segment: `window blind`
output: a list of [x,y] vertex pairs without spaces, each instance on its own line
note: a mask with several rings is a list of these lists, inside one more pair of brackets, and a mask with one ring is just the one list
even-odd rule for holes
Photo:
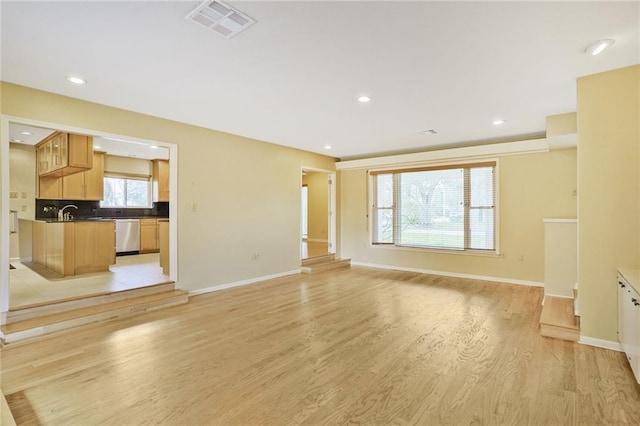
[[372,243],[377,244],[391,244],[399,246],[454,249],[455,250],[495,250],[495,174],[496,162],[491,162],[480,163],[379,171],[370,172],[373,183],[373,212]]

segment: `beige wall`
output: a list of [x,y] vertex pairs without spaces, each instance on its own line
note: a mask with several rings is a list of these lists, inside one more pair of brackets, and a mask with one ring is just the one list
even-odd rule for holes
[[33,220],[35,216],[36,162],[35,147],[27,145],[14,143],[10,143],[9,150],[9,163],[10,167],[9,180],[9,191],[17,193],[18,198],[9,198],[10,209],[18,211],[18,216],[21,220],[18,234],[10,234],[10,258],[25,258],[30,257],[31,248],[29,241],[22,238],[25,233],[31,230],[26,228],[30,223],[23,220]]
[[579,245],[578,249],[581,332],[583,336],[617,342],[617,324],[616,271],[617,267],[638,268],[639,242],[640,199],[639,170],[640,159],[639,136],[640,66],[637,65],[578,79],[578,129],[579,147],[578,151],[579,177]]
[[326,173],[314,172],[306,172],[307,174],[304,178],[304,183],[306,183],[308,188],[308,240],[317,240],[328,241],[327,231],[328,225],[328,198],[329,194],[328,187],[328,176]]
[[[300,267],[300,171],[303,166],[331,170],[335,170],[335,159],[250,139],[48,93],[2,82],[2,114],[158,141],[178,144],[178,244],[179,288],[190,290],[197,289],[290,271]],[[253,253],[259,253],[259,259],[252,261]],[[197,203],[196,212],[191,209],[191,203]]]
[[569,298],[573,298],[573,291],[574,287],[577,282],[577,223],[575,220],[571,222],[559,221],[545,221],[545,295],[560,296]]
[[499,159],[500,245],[501,257],[495,257],[375,247],[369,245],[367,189],[368,182],[366,170],[344,171],[340,173],[341,185],[341,196],[342,256],[349,257],[355,262],[464,274],[494,277],[542,283],[544,279],[544,232],[543,217],[576,217],[576,148],[553,152],[503,157]]

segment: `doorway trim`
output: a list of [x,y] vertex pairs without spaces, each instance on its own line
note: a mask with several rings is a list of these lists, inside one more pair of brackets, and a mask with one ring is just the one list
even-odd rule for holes
[[2,236],[0,244],[0,324],[6,324],[6,315],[9,310],[9,292],[10,246],[9,229],[10,225],[9,198],[9,184],[10,172],[9,149],[10,140],[9,127],[11,123],[42,127],[67,132],[85,134],[101,137],[117,138],[169,148],[169,180],[170,194],[169,215],[171,219],[169,223],[170,279],[178,284],[178,243],[177,239],[178,231],[178,207],[177,203],[178,175],[178,145],[174,143],[153,140],[107,132],[70,126],[66,125],[1,114],[0,122],[0,231]]
[[[336,171],[318,168],[303,166],[301,166],[300,173],[299,189],[302,187],[303,175],[305,171],[322,173],[328,175],[328,189],[329,193],[328,198],[328,209],[327,213],[328,219],[328,231],[327,235],[329,247],[328,252],[331,254],[336,254],[337,243],[336,242],[336,225],[337,221],[336,214]],[[302,198],[301,191],[298,191],[299,197],[298,211],[301,212],[302,208]],[[299,226],[300,232],[299,242],[302,242],[302,233],[301,226]],[[300,246],[300,259],[303,259],[302,249]]]

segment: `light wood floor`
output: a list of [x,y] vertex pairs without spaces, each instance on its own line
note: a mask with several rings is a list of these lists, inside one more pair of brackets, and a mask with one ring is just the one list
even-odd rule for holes
[[467,424],[640,424],[640,386],[636,385],[626,359],[621,353],[539,336],[538,323],[543,289],[410,273],[356,267],[314,275],[296,275],[192,298],[187,305],[93,326],[49,340],[4,349],[2,355],[2,388],[19,424],[69,425],[120,424],[208,425],[253,424]]

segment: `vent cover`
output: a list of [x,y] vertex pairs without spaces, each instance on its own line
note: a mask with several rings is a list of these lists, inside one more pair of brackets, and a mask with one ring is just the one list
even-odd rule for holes
[[426,129],[428,130],[423,130],[416,132],[417,134],[422,135],[436,134],[438,133],[437,130],[433,129]]
[[257,22],[254,19],[219,0],[206,0],[185,17],[218,33],[227,39],[230,39],[251,26]]

